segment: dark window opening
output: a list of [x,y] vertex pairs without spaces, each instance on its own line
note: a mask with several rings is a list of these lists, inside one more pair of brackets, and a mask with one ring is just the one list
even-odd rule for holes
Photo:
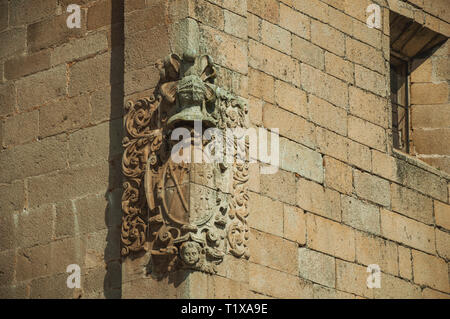
[[409,154],[410,148],[410,131],[409,114],[410,110],[409,103],[409,64],[408,60],[397,57],[395,55],[391,55],[390,64],[390,76],[392,112],[393,147]]

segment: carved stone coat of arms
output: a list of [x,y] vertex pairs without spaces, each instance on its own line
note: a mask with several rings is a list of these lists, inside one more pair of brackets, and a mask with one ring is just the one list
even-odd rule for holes
[[[122,201],[123,216],[121,238],[123,256],[142,251],[150,252],[154,264],[158,264],[168,271],[185,268],[211,273],[216,272],[216,267],[228,253],[240,258],[249,258],[247,243],[249,234],[247,221],[248,183],[248,161],[195,163],[176,160],[171,155],[176,143],[171,137],[177,128],[188,129],[192,137],[186,149],[194,153],[198,148],[214,150],[217,141],[206,139],[194,129],[194,123],[201,123],[202,133],[209,127],[223,131],[237,127],[244,128],[248,126],[248,110],[245,101],[216,85],[216,69],[210,56],[185,52],[182,57],[173,54],[157,64],[160,71],[160,82],[151,97],[127,103],[124,121],[126,136],[123,141],[124,150],[122,168],[125,179]],[[234,139],[229,140],[223,142],[237,149],[242,145]]]

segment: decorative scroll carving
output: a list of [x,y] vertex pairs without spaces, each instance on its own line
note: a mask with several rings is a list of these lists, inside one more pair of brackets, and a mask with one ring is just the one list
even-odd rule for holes
[[[236,161],[232,164],[220,163],[176,163],[170,155],[175,142],[170,140],[171,132],[178,127],[188,128],[194,138],[188,148],[192,152],[205,147],[214,148],[214,142],[195,135],[193,121],[201,121],[203,128],[216,127],[223,131],[229,128],[247,128],[248,112],[246,102],[214,84],[216,73],[211,56],[200,56],[187,52],[182,59],[176,55],[171,55],[157,64],[160,71],[160,82],[152,97],[127,104],[124,124],[127,136],[123,140],[124,150],[122,168],[125,178],[122,202],[123,217],[122,226],[122,255],[126,256],[132,252],[149,251],[152,255],[153,262],[160,264],[169,271],[181,268],[188,268],[213,274],[226,253],[239,257],[249,257],[247,245],[249,228],[246,221],[248,214],[248,161]],[[237,151],[246,152],[249,143],[239,143],[236,138],[224,140]],[[237,138],[245,141],[245,134]]]

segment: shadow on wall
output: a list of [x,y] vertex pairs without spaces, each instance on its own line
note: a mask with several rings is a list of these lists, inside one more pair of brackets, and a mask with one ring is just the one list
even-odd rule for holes
[[105,211],[105,222],[108,227],[107,242],[104,254],[106,269],[103,286],[104,296],[107,299],[114,299],[122,297],[122,269],[120,249],[120,224],[122,215],[120,198],[122,193],[121,157],[117,157],[115,150],[117,144],[120,144],[123,136],[121,129],[118,137],[117,128],[113,125],[117,122],[112,119],[117,117],[122,118],[124,98],[124,0],[113,0],[111,7],[111,51],[110,74],[110,85],[111,89],[110,98],[111,115],[109,131],[110,138],[109,161],[109,174],[108,189],[105,195],[108,205]]

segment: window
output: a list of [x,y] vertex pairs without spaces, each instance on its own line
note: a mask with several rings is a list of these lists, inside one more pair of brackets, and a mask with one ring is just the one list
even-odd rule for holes
[[391,92],[392,114],[392,123],[393,145],[396,149],[402,150],[404,152],[409,153],[410,143],[410,131],[409,114],[410,110],[409,103],[409,61],[395,56],[396,55],[391,55],[390,62],[390,78]]
[[390,12],[390,97],[392,109],[392,144],[395,149],[402,151],[450,173],[450,155],[449,144],[445,142],[450,136],[450,106],[448,98],[449,86],[447,37],[427,28],[413,20],[395,13]]

